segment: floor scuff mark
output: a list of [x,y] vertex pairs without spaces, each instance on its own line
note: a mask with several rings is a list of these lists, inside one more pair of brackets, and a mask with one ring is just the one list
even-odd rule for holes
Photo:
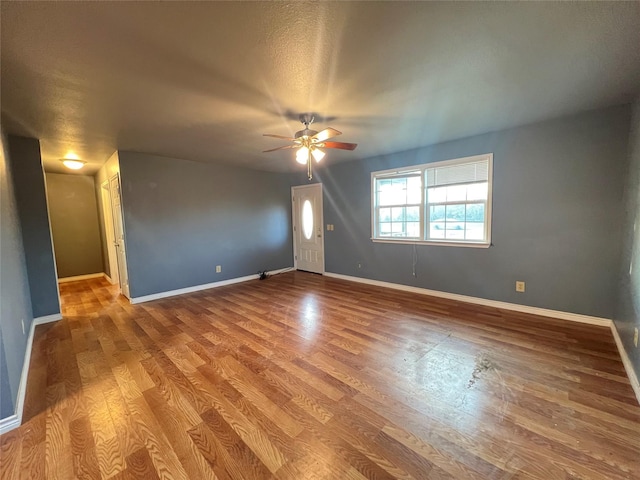
[[467,388],[472,388],[480,377],[481,374],[487,371],[491,370],[495,370],[495,365],[483,352],[476,357],[476,365],[472,373],[472,376],[468,383]]

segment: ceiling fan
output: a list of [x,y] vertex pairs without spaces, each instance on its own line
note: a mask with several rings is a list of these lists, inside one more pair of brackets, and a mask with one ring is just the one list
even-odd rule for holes
[[310,181],[312,178],[312,156],[318,162],[326,155],[320,148],[330,148],[348,150],[354,150],[358,144],[351,143],[328,141],[327,140],[342,133],[334,128],[329,127],[324,129],[319,132],[308,128],[314,122],[314,116],[311,114],[302,114],[299,119],[305,128],[295,133],[294,138],[272,134],[262,134],[265,136],[283,139],[295,142],[291,145],[287,145],[264,151],[263,153],[286,149],[299,149],[296,153],[296,162],[307,165],[308,177]]

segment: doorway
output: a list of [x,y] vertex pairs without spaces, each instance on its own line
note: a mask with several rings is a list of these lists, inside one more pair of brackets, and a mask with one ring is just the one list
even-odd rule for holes
[[294,265],[296,269],[320,274],[324,274],[324,250],[323,217],[322,184],[292,187],[292,201],[294,248]]
[[101,185],[101,192],[105,233],[109,268],[109,278],[112,284],[119,284],[119,279],[117,257],[115,246],[116,241],[114,232],[112,207],[108,181],[104,181]]
[[111,199],[113,226],[113,230],[115,238],[114,244],[116,253],[117,263],[117,268],[121,293],[128,298],[130,298],[129,285],[127,271],[123,221],[119,175],[117,174],[110,178],[109,182]]

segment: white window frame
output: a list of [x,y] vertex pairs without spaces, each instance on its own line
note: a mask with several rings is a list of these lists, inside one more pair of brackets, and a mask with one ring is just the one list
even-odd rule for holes
[[[484,248],[491,247],[493,175],[493,153],[479,155],[398,168],[371,172],[371,241],[378,243],[416,244]],[[488,160],[488,193],[485,205],[485,239],[480,241],[452,239],[441,239],[431,240],[427,239],[429,224],[427,189],[425,182],[426,170],[436,168],[471,163]],[[376,203],[376,179],[408,176],[418,170],[422,180],[420,214],[420,230],[422,234],[421,238],[385,237],[380,237],[377,231],[379,227],[378,217],[379,207]],[[466,204],[471,201],[453,202],[453,203]]]

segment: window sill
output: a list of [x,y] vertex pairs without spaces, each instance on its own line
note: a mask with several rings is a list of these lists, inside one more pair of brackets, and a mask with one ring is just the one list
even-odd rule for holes
[[480,242],[476,243],[468,242],[447,242],[429,241],[419,240],[397,239],[391,239],[371,238],[372,242],[377,243],[405,244],[410,245],[424,245],[437,246],[460,247],[483,248],[489,248],[491,245],[491,243]]

